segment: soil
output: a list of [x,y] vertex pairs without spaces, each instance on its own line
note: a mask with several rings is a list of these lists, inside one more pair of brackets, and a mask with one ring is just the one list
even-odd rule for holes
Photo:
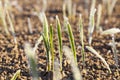
[[[5,34],[2,24],[0,27],[0,80],[9,80],[13,76],[16,71],[20,69],[21,71],[21,75],[16,79],[19,80],[32,80],[32,79],[29,68],[28,67],[28,63],[24,50],[24,46],[25,42],[28,42],[32,44],[32,48],[34,46],[38,38],[42,35],[39,34],[42,33],[42,24],[39,19],[34,13],[36,11],[41,11],[42,9],[42,0],[10,0],[12,5],[14,1],[18,2],[17,6],[15,5],[14,4],[10,10],[13,15],[14,25],[17,40],[17,44],[14,43],[14,39],[12,35],[8,36]],[[85,66],[83,66],[81,56],[81,52],[80,45],[81,45],[79,37],[79,31],[78,22],[79,18],[78,16],[81,12],[83,15],[84,29],[85,39],[84,37],[85,46],[89,45],[88,44],[88,32],[87,30],[88,26],[89,16],[90,15],[85,12],[85,5],[84,0],[73,0],[73,3],[76,3],[77,7],[76,11],[76,15],[73,20],[72,18],[70,21],[71,26],[72,26],[77,52],[77,59],[79,69],[82,74],[83,80],[120,80],[120,38],[120,34],[115,34],[115,40],[117,43],[116,48],[117,46],[118,54],[118,62],[119,67],[117,68],[116,69],[113,53],[111,47],[108,45],[111,40],[111,36],[103,36],[94,31],[92,45],[92,47],[99,52],[101,56],[105,58],[105,59],[109,65],[112,72],[113,73],[109,73],[108,69],[106,67],[102,62],[100,59],[99,59],[93,54],[86,49],[85,50],[86,57],[85,60]],[[54,27],[54,41],[55,51],[56,57],[58,54],[58,40],[56,36],[56,25],[55,16],[57,15],[59,16],[62,27],[62,31],[63,45],[66,45],[70,47],[68,36],[65,32],[64,30],[63,21],[63,17],[62,8],[63,0],[48,0],[47,11],[46,9],[46,14],[49,24],[52,23]],[[104,30],[115,27],[120,29],[120,0],[118,0],[116,5],[110,18],[106,14],[106,8],[103,8],[101,23],[100,25],[102,26]],[[48,75],[50,74],[52,75],[52,72],[47,72],[46,69],[46,57],[44,43],[42,42],[43,43],[39,44],[37,51],[36,49],[37,57],[37,61],[39,77],[43,80],[49,80],[51,76]],[[70,64],[66,63],[66,58],[64,58],[63,65],[63,71],[65,75],[62,79],[63,80],[74,80],[73,77],[73,73],[72,73],[70,68]],[[28,16],[30,18],[32,26],[33,32],[31,35],[30,32],[29,33],[27,20]],[[102,0],[97,1],[96,8],[99,3],[103,4],[102,3]],[[88,8],[89,6],[90,8],[90,2],[89,4]]]

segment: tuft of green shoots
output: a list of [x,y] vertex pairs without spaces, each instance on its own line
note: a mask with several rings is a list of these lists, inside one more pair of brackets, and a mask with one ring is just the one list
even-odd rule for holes
[[69,38],[70,44],[74,57],[74,59],[77,65],[77,58],[76,53],[76,49],[75,45],[74,38],[71,26],[68,21],[67,25],[67,29]]
[[94,54],[99,58],[101,59],[101,60],[105,65],[111,74],[111,70],[109,66],[103,57],[99,54],[98,53],[96,50],[89,46],[86,46],[87,49]]
[[59,49],[59,53],[60,61],[60,67],[62,71],[62,56],[63,58],[62,49],[62,38],[61,27],[60,22],[58,16],[56,16],[57,29],[58,41],[59,47],[58,45]]
[[54,70],[54,58],[55,54],[54,56],[54,51],[53,38],[53,27],[51,23],[50,26],[50,50],[51,56],[52,62],[51,60],[52,70]]
[[96,27],[96,31],[100,32],[100,20],[101,20],[102,8],[101,4],[98,5],[97,18]]
[[10,80],[16,80],[20,75],[20,71],[22,70],[17,70],[15,74],[14,75]]
[[80,26],[79,24],[80,30],[80,39],[82,46],[82,51],[81,49],[82,55],[83,66],[84,64],[85,66],[85,58],[84,45],[84,40],[83,42],[84,38],[83,26],[82,19],[82,15],[80,13],[80,22],[79,20]]
[[89,44],[90,46],[92,42],[92,36],[94,29],[95,23],[94,19],[94,15],[96,11],[96,9],[90,9],[92,10],[90,14],[89,21],[88,33],[89,35],[89,42],[88,40]]
[[37,70],[37,64],[36,55],[33,50],[33,47],[32,49],[29,43],[25,43],[25,53],[28,59],[28,62],[29,66],[32,76],[32,80],[39,80]]
[[112,45],[111,45],[114,56],[116,66],[118,67],[118,60],[117,51],[116,47],[114,34],[119,33],[120,33],[120,29],[118,28],[113,28],[106,30],[101,33],[102,35],[106,35],[110,34],[112,37]]
[[50,71],[51,69],[51,60],[50,47],[49,40],[48,27],[48,23],[45,13],[43,12],[44,13],[40,13],[39,19],[40,19],[43,25],[43,35],[42,33],[44,43],[45,45],[46,50],[47,62],[47,71]]
[[74,56],[70,48],[66,46],[63,46],[63,50],[66,56],[70,61],[70,66],[71,66],[74,78],[74,80],[82,80],[82,77],[79,69],[76,64],[76,61],[74,60]]
[[4,26],[5,33],[8,35],[10,35],[10,32],[9,32],[7,24],[5,18],[6,20],[6,11],[2,4],[2,1],[0,1],[0,17],[2,21],[2,25]]

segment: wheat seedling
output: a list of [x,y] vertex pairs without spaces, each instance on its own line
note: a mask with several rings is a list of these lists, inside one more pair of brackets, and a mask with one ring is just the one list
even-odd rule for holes
[[50,47],[49,40],[48,27],[48,23],[45,13],[40,13],[39,18],[41,21],[43,25],[43,35],[42,33],[44,43],[45,45],[46,50],[47,62],[47,70],[50,71],[51,69],[51,60]]
[[72,0],[64,0],[66,4],[67,12],[68,10],[68,15],[69,17],[72,16]]
[[83,39],[84,37],[83,26],[82,19],[82,15],[80,13],[80,20],[79,24],[80,22],[79,28],[80,26],[80,39],[82,46],[82,51],[81,49],[82,55],[83,66],[84,64],[85,66],[85,58],[84,47],[84,43]]
[[41,0],[43,1],[43,5],[42,12],[45,12],[47,8],[47,0]]
[[102,8],[101,4],[98,5],[97,18],[96,27],[96,31],[100,32],[100,20],[101,20]]
[[62,54],[62,35],[60,22],[58,16],[56,16],[57,29],[58,39],[59,51],[60,64],[60,67],[62,71],[62,59],[63,55]]
[[52,62],[51,65],[52,65],[52,69],[54,72],[54,58],[55,54],[54,56],[54,51],[53,38],[53,27],[51,23],[50,28],[50,42],[49,40],[50,44],[50,50]]
[[63,50],[66,56],[70,61],[71,68],[73,73],[74,77],[75,80],[82,80],[82,77],[79,69],[76,64],[76,62],[74,58],[74,56],[70,48],[66,46],[63,46]]
[[32,26],[30,18],[27,18],[28,26],[28,28],[31,35],[33,33]]
[[112,49],[113,52],[116,65],[117,66],[118,66],[118,62],[117,51],[115,43],[115,39],[114,34],[119,33],[120,33],[120,29],[116,28],[113,28],[106,30],[101,33],[102,35],[106,35],[110,34],[112,37],[112,47],[111,45]]
[[70,44],[74,57],[74,59],[77,65],[77,58],[76,53],[76,49],[75,45],[74,38],[71,26],[68,21],[67,25],[67,29],[69,38]]
[[7,24],[5,18],[6,20],[6,15],[5,6],[4,8],[1,0],[0,3],[0,17],[2,21],[2,25],[4,26],[5,33],[8,35],[10,35],[10,32],[9,32]]
[[99,58],[101,59],[101,60],[105,65],[111,74],[111,70],[109,66],[103,57],[99,54],[98,54],[96,50],[89,46],[86,46],[87,49],[94,54]]
[[10,80],[16,80],[20,75],[20,70],[17,70],[15,74],[14,75]]
[[114,8],[117,1],[118,0],[106,0],[107,2],[108,14],[110,17],[112,13]]
[[11,19],[10,14],[7,9],[6,11],[7,17],[10,27],[11,32],[14,38],[14,42],[16,45],[17,47],[17,41],[15,31],[13,25],[12,19]]
[[29,43],[25,43],[25,53],[28,59],[28,62],[29,66],[32,76],[32,80],[39,80],[37,70],[37,64],[36,55],[33,50],[33,47],[32,49]]
[[43,34],[42,33],[44,43],[46,50],[47,62],[47,71],[50,71],[51,69],[51,57],[50,50],[50,46],[48,41],[45,35]]
[[90,11],[89,21],[88,34],[89,41],[88,42],[90,46],[92,42],[92,36],[94,29],[95,23],[94,19],[94,15],[96,11],[95,6],[96,0],[92,0],[92,3]]
[[96,9],[90,9],[92,10],[90,14],[89,23],[88,31],[89,37],[89,42],[88,40],[89,44],[90,46],[92,42],[92,36],[94,29],[95,23],[94,19],[94,15],[96,11]]

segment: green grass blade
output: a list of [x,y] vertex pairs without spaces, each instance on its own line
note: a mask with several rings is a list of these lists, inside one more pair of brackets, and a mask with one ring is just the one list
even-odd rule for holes
[[50,50],[52,62],[51,66],[52,64],[52,70],[54,70],[54,58],[55,54],[54,56],[54,51],[53,38],[53,27],[51,23],[50,28]]
[[75,62],[77,63],[76,48],[75,45],[74,38],[71,26],[68,22],[67,24],[67,27],[69,39],[71,48],[73,52]]
[[26,43],[25,46],[25,53],[28,59],[28,61],[30,69],[32,75],[32,79],[34,80],[38,80],[39,78],[38,77],[37,68],[37,64],[36,55],[33,50],[33,48],[31,48],[30,44]]
[[82,46],[82,51],[81,49],[82,55],[83,66],[84,64],[85,66],[85,59],[84,46],[83,38],[84,36],[83,27],[82,20],[82,16],[80,14],[80,23],[79,28],[80,26],[80,39]]
[[49,40],[48,29],[48,23],[45,13],[40,13],[39,18],[41,21],[43,25],[43,33],[48,40]]
[[117,49],[116,47],[114,33],[112,36],[112,50],[114,55],[115,63],[117,67],[119,66],[118,62]]
[[90,46],[92,42],[92,36],[94,29],[95,26],[94,15],[96,11],[96,9],[93,9],[90,14],[90,16],[89,20],[90,18],[88,31],[89,35],[89,42],[88,40]]
[[60,63],[60,67],[62,71],[62,55],[63,57],[62,52],[62,38],[61,27],[60,22],[58,16],[56,16],[57,28],[58,41],[59,47],[59,51]]
[[3,6],[2,1],[0,1],[0,16],[2,23],[2,24],[4,27],[5,33],[8,35],[10,35],[10,33],[8,29],[8,27],[6,21],[6,15],[5,8]]
[[17,70],[13,77],[12,76],[11,80],[16,80],[18,76],[19,78],[20,74],[20,70]]
[[102,12],[102,5],[100,3],[98,6],[97,16],[96,29],[97,32],[100,32],[100,23]]
[[49,40],[48,27],[48,23],[45,13],[40,13],[40,16],[39,17],[43,25],[43,35],[42,33],[44,43],[45,45],[46,50],[47,62],[47,70],[50,71],[51,69],[51,61],[50,48]]
[[49,43],[47,39],[44,34],[42,34],[44,43],[46,50],[47,63],[47,71],[50,71],[51,69],[51,61],[50,48]]

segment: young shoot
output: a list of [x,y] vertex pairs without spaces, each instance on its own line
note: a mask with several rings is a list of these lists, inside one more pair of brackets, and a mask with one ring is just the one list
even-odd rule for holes
[[54,55],[55,57],[54,51],[53,38],[53,27],[51,23],[50,28],[50,42],[49,40],[50,44],[50,48],[51,58],[52,59],[51,66],[53,67],[51,67],[54,72]]
[[101,60],[105,65],[111,74],[111,70],[109,66],[105,60],[96,50],[89,46],[86,46],[87,49],[94,54],[99,58],[101,59]]
[[75,80],[82,80],[82,77],[79,69],[76,64],[76,61],[74,60],[74,56],[70,48],[66,46],[63,46],[63,52],[64,52],[66,57],[70,60],[70,65],[73,73],[74,79]]
[[117,0],[106,0],[107,2],[108,14],[110,16],[111,16],[116,3],[117,3]]
[[90,14],[89,21],[88,33],[89,37],[88,36],[89,40],[88,43],[89,41],[89,45],[91,45],[92,41],[92,36],[94,29],[95,24],[94,17],[96,10],[97,9],[90,9],[92,10]]
[[80,22],[79,20],[80,26],[79,24],[80,30],[80,39],[82,46],[82,51],[81,49],[82,55],[83,66],[84,64],[85,66],[85,56],[84,47],[84,43],[83,39],[84,37],[83,26],[82,19],[82,15],[80,13]]
[[14,42],[16,46],[17,45],[17,41],[15,32],[12,19],[11,18],[10,14],[7,9],[6,12],[7,17],[10,27],[11,32],[14,38]]
[[69,38],[70,44],[74,57],[74,59],[77,65],[77,58],[76,53],[76,49],[75,45],[74,38],[71,26],[68,21],[67,25],[67,29]]
[[11,80],[16,80],[20,75],[20,70],[17,70],[13,77],[12,76]]
[[39,80],[37,70],[37,64],[36,55],[33,50],[33,47],[32,49],[29,43],[25,43],[25,53],[27,57],[29,66],[32,76],[32,80]]
[[69,16],[72,16],[72,0],[65,0],[66,6],[68,13]]
[[51,71],[51,58],[50,49],[50,45],[45,35],[43,34],[42,33],[44,43],[46,50],[47,63],[47,71]]
[[58,43],[59,47],[58,45],[59,49],[59,53],[60,63],[60,67],[62,71],[62,56],[63,58],[62,51],[62,35],[60,22],[58,16],[56,16],[57,29],[58,41]]
[[114,56],[115,61],[117,68],[118,66],[118,60],[117,51],[116,47],[114,34],[119,33],[120,33],[120,29],[116,28],[113,28],[106,30],[101,33],[103,35],[109,35],[107,34],[111,35],[112,39],[112,45],[111,45]]
[[42,12],[45,12],[47,8],[47,0],[41,0],[43,1],[43,5]]
[[96,29],[97,32],[100,32],[100,23],[102,11],[102,7],[100,3],[98,6],[97,16]]
[[42,35],[45,46],[46,50],[47,62],[47,70],[50,71],[51,71],[51,60],[50,47],[49,40],[48,27],[48,23],[45,13],[40,13],[39,18],[41,21],[43,25],[43,34]]
[[30,18],[27,18],[28,26],[28,28],[31,35],[33,33],[32,26]]
[[4,7],[3,6],[2,1],[0,1],[0,16],[2,23],[2,24],[4,27],[5,33],[8,35],[10,35],[10,33],[8,29],[8,27],[6,21],[6,12]]

